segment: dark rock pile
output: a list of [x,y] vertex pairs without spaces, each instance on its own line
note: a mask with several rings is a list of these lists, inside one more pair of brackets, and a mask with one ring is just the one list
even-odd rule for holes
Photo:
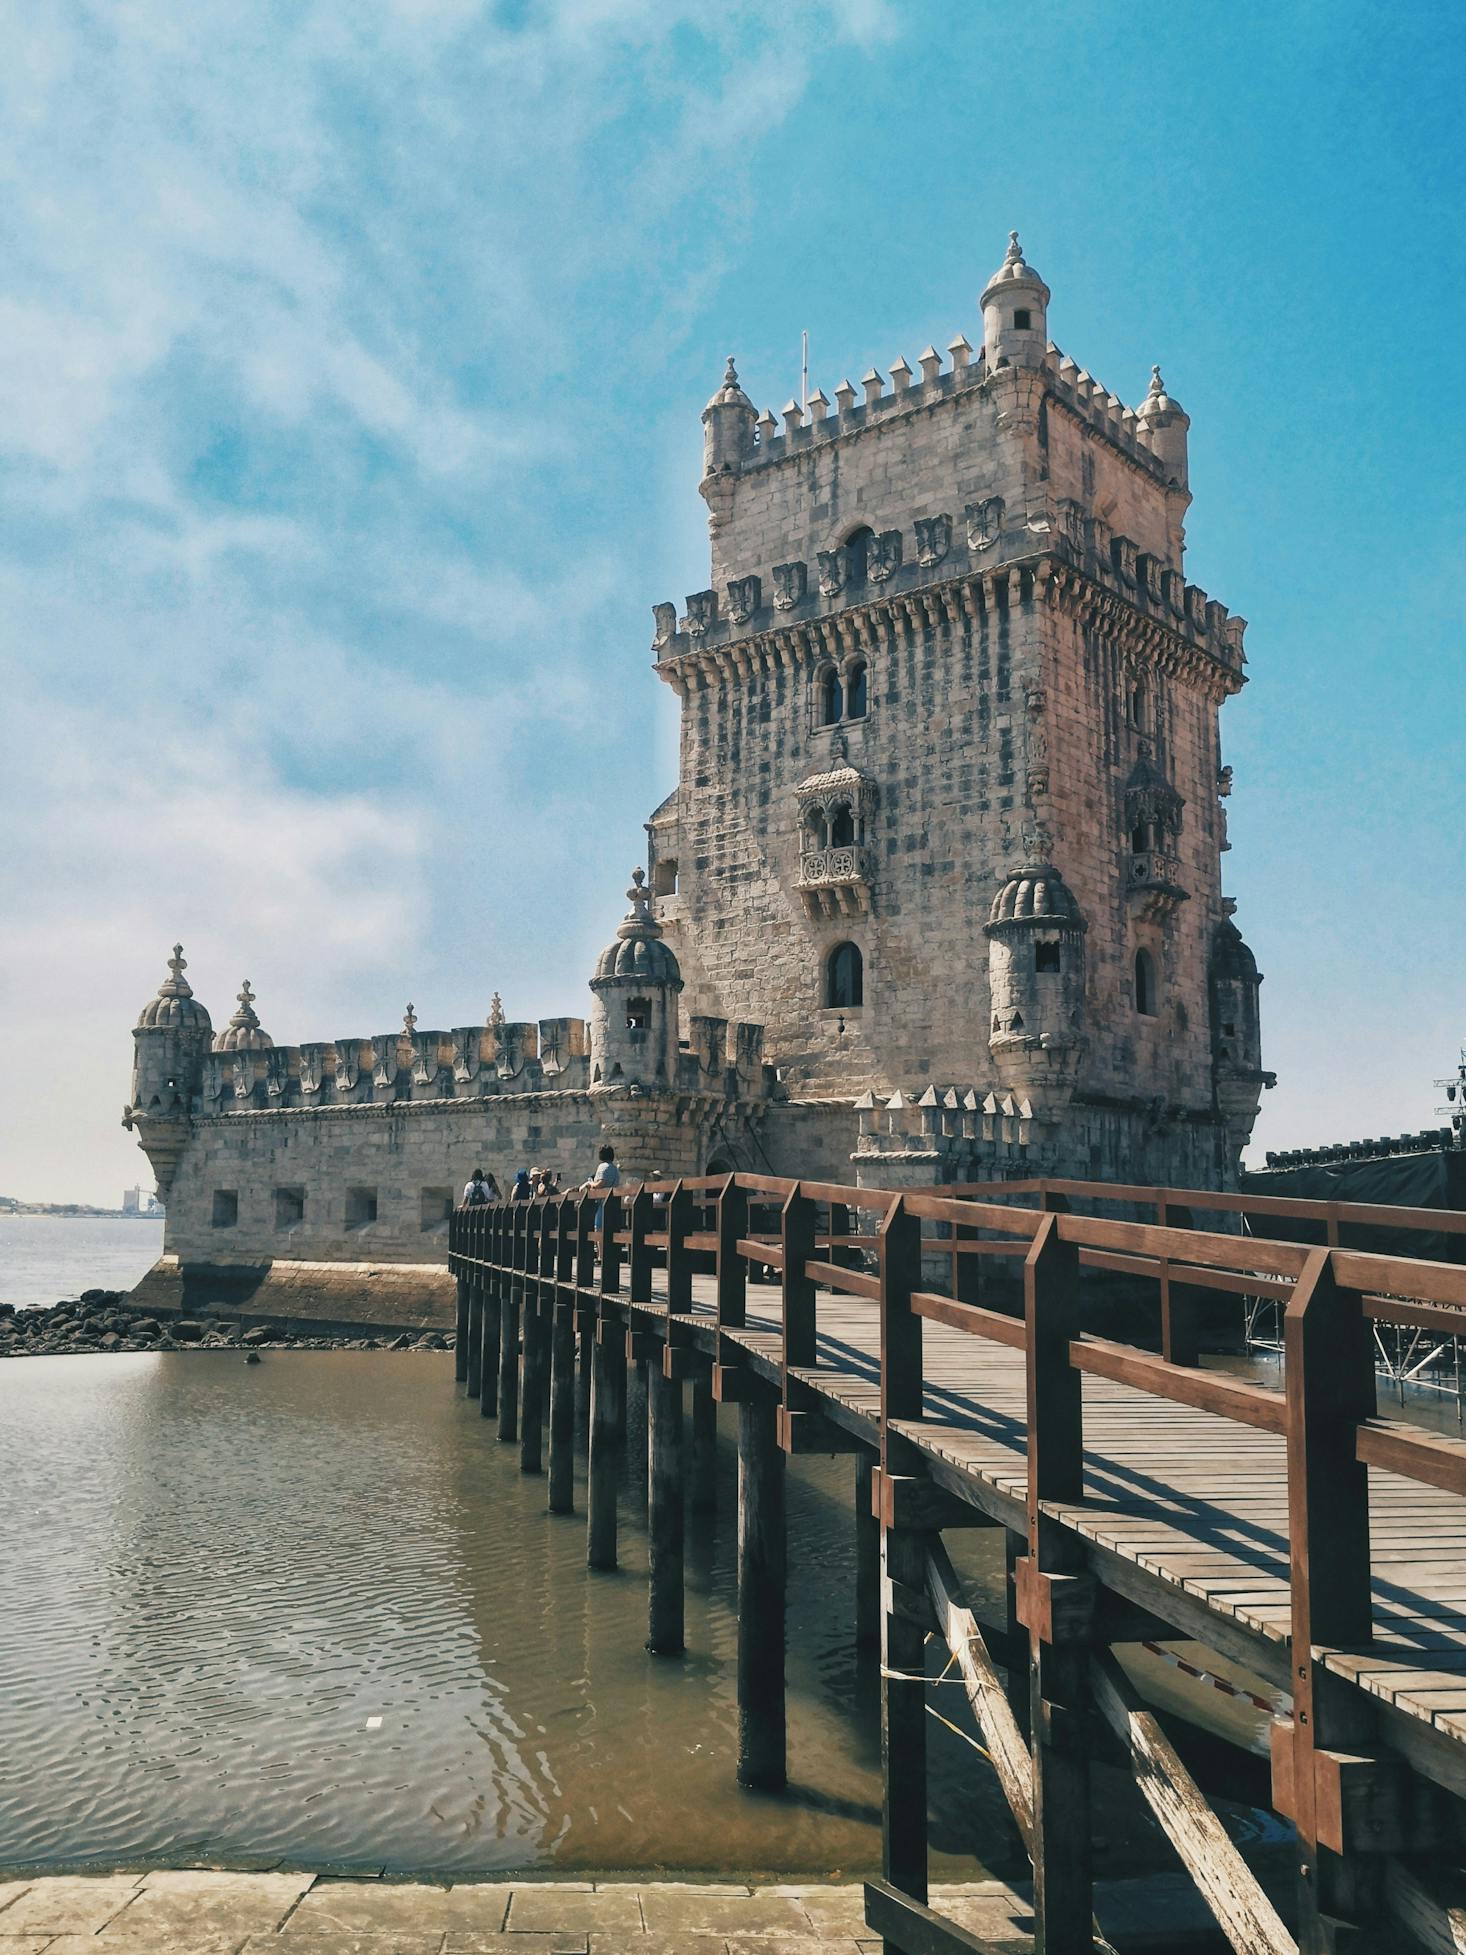
[[129,1304],[123,1292],[93,1289],[48,1308],[25,1309],[0,1302],[0,1359],[30,1355],[221,1349],[270,1350],[451,1350],[455,1337],[432,1331],[360,1338],[300,1334],[285,1327],[258,1325],[249,1328],[208,1316],[193,1318],[160,1318]]

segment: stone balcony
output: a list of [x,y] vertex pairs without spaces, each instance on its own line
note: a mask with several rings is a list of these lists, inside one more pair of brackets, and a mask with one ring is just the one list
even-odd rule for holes
[[1155,919],[1169,914],[1188,898],[1188,892],[1181,886],[1181,867],[1177,857],[1163,850],[1149,850],[1129,855],[1127,863],[1127,896],[1133,912],[1139,917]]
[[870,895],[874,866],[874,851],[865,844],[831,846],[801,853],[797,885],[810,916],[830,918],[868,913],[870,906]]

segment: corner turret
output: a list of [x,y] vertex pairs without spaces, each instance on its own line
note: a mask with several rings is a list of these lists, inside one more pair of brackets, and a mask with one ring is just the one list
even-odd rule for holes
[[1030,862],[1006,881],[993,900],[988,923],[991,1020],[989,1048],[1003,1087],[1028,1104],[1033,1118],[1044,1123],[1060,1120],[1070,1100],[1087,1044],[1084,1032],[1085,984],[1084,941],[1087,926],[1074,897],[1057,870],[1045,862]]
[[731,513],[734,479],[755,452],[756,409],[741,388],[733,358],[730,354],[722,384],[707,405],[701,415],[704,431],[704,475],[700,489],[715,524]]
[[1169,485],[1188,489],[1188,442],[1189,418],[1183,409],[1166,393],[1160,368],[1157,364],[1153,369],[1148,393],[1136,416],[1137,437],[1154,453],[1165,469]]
[[1229,914],[1219,923],[1213,935],[1208,971],[1214,1082],[1218,1109],[1225,1125],[1231,1156],[1228,1166],[1234,1169],[1251,1136],[1264,1088],[1274,1085],[1276,1077],[1261,1066],[1259,991],[1262,978],[1253,955]]
[[238,996],[238,1007],[226,1027],[215,1036],[212,1049],[219,1053],[273,1049],[273,1040],[263,1029],[253,1007],[255,997],[247,977]]
[[1051,293],[1041,277],[1024,261],[1016,230],[1011,232],[1004,262],[988,283],[981,298],[984,328],[984,354],[988,372],[1003,366],[1041,368],[1047,351],[1047,307]]
[[198,1002],[183,974],[187,967],[180,944],[175,944],[169,967],[170,975],[141,1011],[134,1032],[135,1049],[130,1100],[123,1113],[123,1127],[137,1132],[139,1144],[153,1168],[158,1195],[164,1202],[189,1136],[194,1106],[201,1090],[203,1063],[211,1044],[212,1028],[209,1012]]
[[684,987],[679,965],[651,911],[651,901],[643,869],[636,868],[628,894],[631,906],[612,943],[602,953],[590,983],[593,999],[590,1038],[592,1091],[667,1089],[675,1085],[679,1044],[679,994]]

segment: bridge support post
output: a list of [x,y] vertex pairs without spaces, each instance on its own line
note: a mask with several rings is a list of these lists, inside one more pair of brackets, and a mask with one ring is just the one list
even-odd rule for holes
[[542,1470],[543,1435],[546,1385],[549,1354],[548,1349],[549,1328],[543,1309],[534,1292],[536,1285],[527,1284],[524,1317],[523,1401],[521,1413],[520,1457],[521,1471],[534,1475]]
[[477,1387],[470,1381],[469,1394],[479,1398],[481,1417],[494,1418],[497,1412],[502,1306],[503,1274],[497,1270],[487,1274],[477,1294],[479,1373]]
[[749,1394],[738,1402],[738,1782],[751,1788],[779,1790],[786,1784],[785,1623],[786,1576],[785,1457],[778,1440],[776,1396],[745,1382]]
[[1034,1817],[1033,1863],[1037,1946],[1048,1955],[1088,1955],[1092,1945],[1092,1857],[1090,1819],[1089,1661],[1094,1608],[1093,1581],[1083,1570],[1083,1544],[1043,1515],[1043,1502],[1081,1500],[1083,1444],[1081,1378],[1070,1362],[1070,1342],[1080,1334],[1078,1250],[1060,1237],[1058,1215],[1045,1214],[1024,1264],[1027,1371],[1028,1465],[1027,1485],[1028,1555],[1016,1568],[1017,1614],[1029,1634]]
[[616,1311],[603,1306],[594,1331],[590,1408],[587,1561],[592,1569],[611,1571],[617,1567],[617,1502],[625,1445],[626,1417],[626,1371],[625,1334]]
[[576,1319],[575,1274],[578,1212],[568,1199],[561,1203],[556,1227],[555,1280],[552,1292],[549,1431],[550,1445],[548,1504],[550,1513],[573,1513],[576,1369],[575,1331]]
[[468,1377],[468,1344],[470,1309],[470,1289],[468,1279],[460,1273],[456,1281],[455,1350],[455,1382],[465,1385]]
[[713,1393],[710,1367],[701,1367],[693,1378],[691,1398],[691,1424],[690,1497],[693,1514],[706,1515],[716,1512],[717,1403]]
[[680,1655],[685,1648],[684,1589],[683,1389],[680,1377],[668,1375],[675,1354],[669,1345],[648,1361],[647,1410],[648,1458],[649,1606],[648,1651],[660,1655]]
[[515,1442],[518,1432],[519,1359],[522,1288],[517,1268],[506,1275],[502,1287],[498,1365],[498,1438],[505,1443]]
[[465,1305],[465,1330],[463,1356],[463,1375],[469,1398],[477,1396],[480,1387],[483,1323],[484,1319],[482,1277],[472,1283],[459,1279]]
[[879,1522],[873,1507],[873,1475],[875,1455],[863,1449],[855,1457],[855,1646],[858,1655],[873,1656],[879,1651],[881,1641],[880,1566],[881,1551]]

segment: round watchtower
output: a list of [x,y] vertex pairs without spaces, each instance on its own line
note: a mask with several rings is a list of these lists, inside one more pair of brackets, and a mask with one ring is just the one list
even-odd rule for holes
[[159,1197],[165,1200],[190,1130],[193,1108],[201,1090],[203,1065],[213,1036],[210,1017],[183,975],[187,965],[178,943],[169,962],[169,976],[142,1009],[133,1032],[135,1047],[130,1102],[124,1110],[123,1125],[138,1132],[139,1143],[153,1167]]
[[1037,272],[1024,261],[1016,230],[1009,233],[1009,244],[1003,263],[990,279],[982,295],[985,361],[989,373],[1001,366],[1037,368],[1043,364],[1047,348],[1047,307],[1051,292]]
[[1002,1086],[1029,1104],[1036,1119],[1050,1122],[1060,1118],[1071,1096],[1087,1041],[1084,1032],[1085,992],[1084,940],[1087,924],[1074,897],[1057,870],[1046,862],[1031,862],[1009,878],[995,895],[987,925],[991,1011],[989,1046]]
[[1157,364],[1152,369],[1149,391],[1136,416],[1137,436],[1152,451],[1163,466],[1169,483],[1184,489],[1188,487],[1188,444],[1189,416],[1166,392],[1160,368]]
[[273,1046],[273,1040],[263,1029],[254,1008],[255,995],[246,977],[238,997],[238,1007],[226,1026],[213,1039],[213,1050],[218,1053],[270,1050]]
[[608,1091],[631,1086],[667,1089],[675,1083],[679,1033],[678,995],[684,987],[679,965],[652,913],[643,869],[637,868],[627,894],[632,904],[613,941],[601,954],[590,983],[593,999],[590,1034],[592,1090]]

